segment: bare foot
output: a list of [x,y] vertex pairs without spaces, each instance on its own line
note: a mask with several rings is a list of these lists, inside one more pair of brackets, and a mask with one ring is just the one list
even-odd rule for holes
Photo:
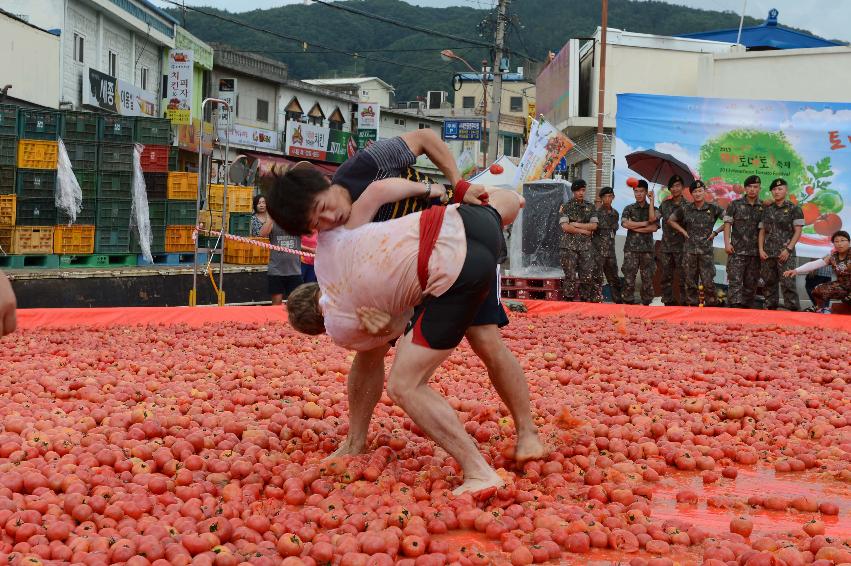
[[495,489],[501,487],[506,483],[503,480],[493,469],[483,478],[473,477],[465,478],[464,483],[453,491],[453,495],[460,495],[469,492],[473,494],[491,488]]
[[338,447],[338,449],[321,461],[328,462],[337,458],[348,456],[353,456],[361,454],[365,452],[365,444],[356,445],[347,439]]
[[528,461],[543,459],[549,454],[550,450],[546,445],[542,443],[536,434],[530,434],[518,438],[518,441],[515,450],[514,458],[518,464],[522,464]]

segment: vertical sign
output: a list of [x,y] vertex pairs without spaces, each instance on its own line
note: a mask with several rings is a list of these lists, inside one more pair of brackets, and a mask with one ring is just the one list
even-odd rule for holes
[[174,49],[169,52],[169,62],[166,116],[176,125],[187,125],[191,123],[191,110],[193,82],[193,52],[189,50],[182,50]]
[[372,144],[378,137],[378,133],[380,118],[380,104],[367,102],[362,102],[358,104],[358,147],[362,149]]
[[[227,101],[232,111],[235,111],[237,102],[237,90],[238,80],[235,78],[220,78],[218,89],[220,99]],[[219,119],[218,123],[220,128],[226,128],[230,122],[230,118],[229,111],[222,106],[219,110]]]

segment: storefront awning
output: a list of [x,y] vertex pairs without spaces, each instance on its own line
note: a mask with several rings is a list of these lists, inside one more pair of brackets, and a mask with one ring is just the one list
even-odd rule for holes
[[308,161],[318,170],[330,176],[334,174],[339,166],[338,164],[321,163],[308,160],[298,160],[285,157],[275,156],[260,153],[248,152],[243,152],[248,156],[259,160],[259,168],[258,173],[262,176],[268,174],[273,166],[277,168],[288,168],[294,165],[300,161]]

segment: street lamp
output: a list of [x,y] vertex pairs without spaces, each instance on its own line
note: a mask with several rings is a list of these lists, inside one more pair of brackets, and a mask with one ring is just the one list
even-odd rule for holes
[[[484,60],[482,62],[481,83],[483,90],[482,139],[479,141],[482,149],[482,168],[485,168],[487,164],[487,150],[485,142],[487,131],[487,95],[486,74],[485,72],[488,61]],[[450,49],[445,49],[440,52],[441,59],[446,62],[457,60],[461,62],[474,73],[477,72],[465,59],[456,54]]]

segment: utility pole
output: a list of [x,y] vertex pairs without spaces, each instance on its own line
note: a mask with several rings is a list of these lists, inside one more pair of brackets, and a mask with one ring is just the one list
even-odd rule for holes
[[504,55],[505,30],[508,20],[507,13],[510,0],[499,0],[498,10],[495,34],[495,52],[493,69],[492,104],[489,128],[488,145],[488,158],[490,162],[495,162],[497,157],[499,134],[499,125],[501,105],[502,83],[502,75],[500,69]]
[[602,0],[601,37],[599,78],[598,117],[596,147],[596,188],[595,195],[599,194],[602,187],[603,167],[604,121],[605,105],[605,81],[606,61],[607,39],[607,22],[608,0]]

